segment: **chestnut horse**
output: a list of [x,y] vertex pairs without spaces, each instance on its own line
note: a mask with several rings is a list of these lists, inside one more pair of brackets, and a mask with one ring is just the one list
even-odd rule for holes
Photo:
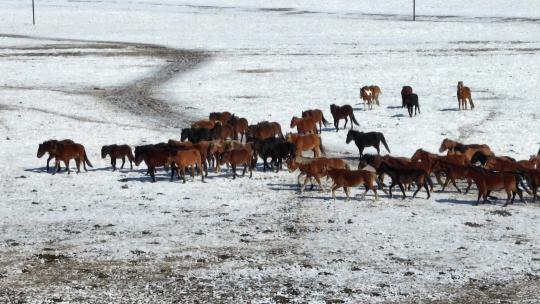
[[448,149],[448,154],[464,154],[469,161],[471,160],[473,155],[478,151],[482,152],[488,156],[493,156],[494,154],[488,145],[482,144],[469,144],[467,145],[445,138],[442,142],[438,152],[442,153]]
[[322,131],[322,125],[323,123],[326,127],[329,123],[325,118],[322,111],[319,109],[310,109],[312,110],[307,110],[302,112],[302,118],[306,118],[310,117],[314,119],[315,121],[319,123],[319,133],[323,132]]
[[401,91],[402,103],[402,108],[406,106],[405,101],[405,97],[413,93],[413,90],[411,86],[403,86]]
[[247,137],[254,139],[263,140],[270,137],[275,137],[284,138],[282,133],[280,124],[276,122],[263,121],[255,125],[248,126]]
[[339,129],[339,120],[344,119],[345,119],[345,123],[344,128],[345,129],[348,122],[348,116],[351,120],[351,129],[353,129],[353,123],[359,126],[359,124],[356,120],[353,112],[353,108],[349,105],[338,106],[334,104],[330,104],[330,110],[333,117],[334,123],[335,128],[337,133]]
[[462,109],[467,110],[467,100],[469,101],[471,109],[472,111],[474,108],[474,104],[472,99],[471,94],[470,88],[463,85],[463,81],[459,81],[457,87],[457,92],[458,106],[460,111]]
[[234,150],[226,151],[221,154],[220,159],[220,165],[225,165],[223,164],[229,163],[231,166],[233,174],[233,179],[235,179],[237,175],[236,173],[236,169],[238,165],[244,165],[242,176],[246,175],[245,174],[247,169],[249,169],[251,179],[252,175],[252,151],[245,149],[236,149]]
[[362,196],[362,200],[365,199],[368,190],[372,190],[375,194],[375,200],[378,200],[378,195],[376,187],[374,186],[377,182],[377,179],[375,173],[369,171],[363,170],[356,170],[338,169],[330,168],[326,170],[328,175],[333,181],[332,192],[332,196],[335,201],[336,196],[335,191],[342,186],[346,195],[346,200],[349,200],[349,187],[355,187],[360,185],[364,185],[366,189]]
[[240,141],[242,141],[247,132],[248,127],[248,123],[247,119],[238,117],[233,114],[231,118],[228,122],[234,129],[234,132],[233,139],[236,140],[238,139],[238,134],[241,134]]
[[310,117],[306,118],[299,118],[295,116],[293,116],[291,120],[290,127],[292,128],[296,127],[299,134],[310,134],[308,133],[318,134],[316,126],[317,121],[313,118]]
[[114,144],[112,145],[108,145],[102,146],[101,155],[102,159],[106,158],[107,155],[109,155],[111,159],[111,164],[114,172],[116,169],[116,159],[122,158],[122,162],[121,169],[123,169],[125,162],[126,156],[130,163],[131,171],[133,168],[133,163],[134,156],[131,147],[128,145],[118,145]]
[[60,141],[56,140],[50,140],[46,141],[39,145],[37,154],[37,158],[41,158],[45,153],[49,153],[49,157],[47,159],[47,163],[46,168],[48,173],[49,169],[49,164],[50,160],[54,157],[51,151],[52,148],[55,143],[74,144],[75,142],[69,139],[65,139]]
[[507,206],[509,203],[513,203],[516,193],[517,193],[523,202],[522,190],[519,187],[519,183],[522,179],[518,174],[510,172],[495,172],[478,167],[470,166],[466,177],[473,179],[479,191],[476,205],[478,205],[481,197],[483,197],[483,203],[485,203],[491,191],[505,190],[507,194],[507,199],[503,207]]
[[53,175],[60,170],[60,162],[63,161],[67,168],[68,174],[70,174],[69,163],[71,159],[75,159],[77,169],[77,173],[80,173],[80,163],[82,162],[84,170],[87,171],[86,164],[91,167],[93,167],[88,158],[85,149],[83,145],[75,143],[64,143],[59,142],[55,143],[51,143],[50,150],[55,159],[55,169]]
[[315,158],[319,157],[321,153],[324,154],[324,149],[322,144],[322,140],[320,136],[316,134],[312,134],[304,135],[295,134],[289,133],[291,134],[287,134],[286,139],[289,142],[294,144],[296,148],[296,152],[295,155],[301,156],[303,151],[312,150]]
[[200,120],[195,122],[194,121],[191,125],[192,130],[193,129],[196,128],[200,128],[213,129],[215,125],[215,121],[211,120]]
[[[327,158],[323,157],[317,158],[312,158],[296,157],[294,158],[290,158],[286,161],[288,168],[291,173],[298,169],[300,173],[297,178],[298,183],[299,187],[301,185],[300,193],[302,194],[309,179],[311,183],[311,188],[312,190],[314,185],[312,179],[314,178],[320,187],[322,191],[325,191],[320,180],[321,177],[327,176],[327,169],[350,169],[348,165],[344,160],[337,158]],[[300,178],[305,175],[306,177],[302,186],[300,180]]]
[[220,121],[223,125],[225,124],[231,119],[232,115],[231,113],[226,111],[227,112],[213,112],[209,114],[209,120],[216,122],[216,121]]
[[169,155],[167,161],[171,167],[171,176],[170,181],[173,182],[174,172],[176,171],[179,180],[181,175],[184,183],[186,182],[185,175],[185,167],[191,167],[191,175],[194,179],[195,167],[196,165],[203,182],[204,182],[204,175],[202,171],[203,165],[203,159],[200,152],[196,149],[190,148],[183,150],[171,150]]

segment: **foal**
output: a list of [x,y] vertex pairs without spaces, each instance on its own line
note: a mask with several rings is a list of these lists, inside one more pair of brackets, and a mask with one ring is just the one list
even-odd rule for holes
[[116,159],[121,158],[122,162],[121,169],[123,169],[125,162],[126,156],[130,163],[131,171],[133,168],[133,164],[134,156],[131,147],[127,145],[118,145],[114,144],[112,145],[108,145],[102,146],[101,153],[102,159],[106,158],[107,155],[109,155],[111,159],[111,164],[114,172],[116,169]]

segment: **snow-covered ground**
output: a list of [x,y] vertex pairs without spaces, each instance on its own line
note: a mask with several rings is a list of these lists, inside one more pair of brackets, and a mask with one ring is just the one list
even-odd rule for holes
[[[289,132],[290,118],[305,109],[321,108],[330,121],[329,104],[353,104],[361,130],[383,132],[394,155],[410,156],[419,147],[435,152],[444,136],[470,143],[488,143],[496,153],[523,159],[539,150],[538,113],[540,49],[540,3],[536,1],[417,1],[418,22],[410,22],[410,1],[270,1],[66,1],[54,0],[36,3],[37,26],[31,26],[31,7],[20,1],[0,2],[0,156],[2,163],[0,214],[0,302],[151,302],[449,302],[538,301],[540,270],[540,210],[537,204],[471,206],[476,190],[469,197],[453,191],[434,193],[429,201],[421,191],[417,199],[374,198],[331,201],[330,194],[316,191],[297,194],[296,174],[254,172],[253,178],[230,179],[229,172],[211,173],[207,182],[169,183],[163,171],[157,183],[150,183],[143,167],[111,173],[108,160],[99,159],[100,146],[113,143],[146,144],[179,137],[179,128],[214,111],[229,110],[252,121],[276,120]],[[71,138],[85,145],[94,166],[88,173],[52,175],[44,172],[45,159],[36,159],[37,144],[49,138]],[[356,156],[356,146],[345,144],[345,132],[323,131],[323,141],[333,155]],[[402,85],[411,85],[420,96],[421,114],[411,120],[399,106]],[[382,88],[381,106],[364,112],[357,96],[360,85],[377,84]],[[455,85],[460,79],[472,88],[475,111],[456,111]],[[173,49],[192,50],[188,53],[173,53]]]

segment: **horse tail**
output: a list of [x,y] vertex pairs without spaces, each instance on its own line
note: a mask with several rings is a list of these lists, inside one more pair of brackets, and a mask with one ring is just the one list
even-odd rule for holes
[[93,168],[93,167],[89,159],[88,160],[87,154],[84,148],[83,149],[84,161],[89,167]]
[[472,98],[473,97],[469,95],[469,101],[471,109],[472,111],[474,108],[474,104]]
[[430,187],[430,189],[433,189],[433,183],[432,181],[429,173],[426,173],[425,176],[427,182]]
[[322,143],[322,138],[323,137],[319,136],[319,143],[320,141],[319,145],[321,152],[323,155],[326,155],[326,153]]
[[353,112],[351,112],[350,117],[351,121],[358,126],[359,126],[359,124],[356,119]]
[[324,125],[327,126],[330,124],[325,118],[323,114],[322,116],[322,120]]
[[380,137],[380,139],[383,144],[388,152],[390,153],[390,150],[385,139],[384,135],[381,132]]
[[[523,176],[525,175],[520,172],[513,172],[516,179],[516,186],[517,190],[522,190],[519,188],[519,184],[527,193],[527,194],[531,195],[532,193],[526,186],[523,180]],[[525,178],[528,180],[526,177]]]

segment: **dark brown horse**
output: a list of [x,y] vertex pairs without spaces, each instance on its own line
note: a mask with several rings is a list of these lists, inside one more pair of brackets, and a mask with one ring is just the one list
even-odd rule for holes
[[146,164],[148,168],[147,173],[151,175],[152,183],[156,181],[155,175],[155,171],[157,167],[162,167],[168,168],[169,163],[168,160],[170,154],[171,148],[167,143],[159,143],[161,144],[152,145],[136,146],[134,152],[135,156],[134,161],[136,166],[139,166],[143,160]]
[[322,131],[322,125],[323,123],[326,127],[329,123],[325,118],[322,111],[319,109],[310,109],[312,110],[307,110],[302,112],[302,118],[306,118],[310,117],[314,119],[315,121],[319,123],[319,133],[323,132]]
[[128,145],[118,145],[114,144],[112,145],[108,145],[102,146],[101,155],[102,159],[106,158],[107,155],[109,155],[111,159],[111,164],[114,172],[116,169],[116,159],[122,158],[122,162],[121,169],[123,169],[125,162],[126,158],[129,160],[131,169],[133,169],[133,162],[134,156],[131,147]]
[[223,125],[225,124],[231,119],[232,115],[230,112],[224,111],[226,112],[213,112],[209,114],[209,119],[212,121],[220,121]]
[[234,136],[235,132],[234,127],[227,123],[227,124],[216,123],[214,127],[211,131],[211,134],[212,140],[219,140],[234,139]]
[[214,128],[215,124],[215,121],[211,120],[201,120],[194,122],[190,125],[192,129],[197,128],[203,128],[210,129]]
[[406,106],[405,101],[405,97],[413,93],[413,90],[411,86],[403,86],[401,91],[402,103],[402,108]]
[[474,108],[474,104],[472,99],[471,92],[469,87],[464,86],[462,81],[459,81],[457,87],[457,92],[458,106],[460,110],[462,109],[466,110],[467,108],[467,101],[469,101],[471,109],[472,111]]
[[57,143],[72,144],[75,142],[69,139],[65,139],[60,141],[56,140],[50,140],[46,141],[41,144],[39,144],[37,155],[38,158],[41,158],[45,153],[49,153],[49,157],[47,159],[47,163],[46,167],[48,173],[49,169],[49,164],[50,160],[54,157],[51,151],[52,147]]
[[258,123],[257,125],[252,125],[248,126],[247,137],[252,139],[263,140],[270,137],[275,137],[284,138],[282,133],[280,124],[276,122],[263,121]]
[[349,105],[338,106],[334,104],[330,105],[330,110],[333,117],[334,123],[335,128],[337,133],[339,129],[339,120],[344,119],[345,119],[345,123],[344,128],[345,129],[348,122],[348,118],[352,119],[351,120],[351,129],[353,129],[353,123],[359,126],[359,124],[355,118],[353,111],[353,108]]

